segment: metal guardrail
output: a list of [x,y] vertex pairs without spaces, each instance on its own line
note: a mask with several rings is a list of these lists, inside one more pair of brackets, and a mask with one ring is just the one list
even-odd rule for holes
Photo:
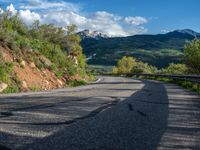
[[200,84],[200,75],[174,75],[158,74],[135,74],[131,73],[133,74],[126,74],[126,76],[130,77],[134,76],[138,77],[136,76],[152,77],[159,78],[157,77],[166,78],[177,80],[184,81],[191,81],[189,82]]

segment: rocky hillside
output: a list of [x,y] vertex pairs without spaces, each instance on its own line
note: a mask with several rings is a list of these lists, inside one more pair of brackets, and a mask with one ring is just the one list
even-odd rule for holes
[[[1,59],[1,65],[4,64],[7,69],[10,67],[10,71],[8,71],[8,75],[3,77],[8,79],[1,79],[7,83],[2,83],[2,81],[1,80],[1,85],[7,85],[5,88],[9,87],[8,86],[7,84],[12,83],[14,81],[16,85],[15,86],[17,87],[12,86],[12,84],[10,88],[13,88],[13,90],[21,91],[34,90],[47,90],[55,88],[61,88],[65,86],[66,80],[65,78],[58,78],[55,74],[54,72],[47,68],[41,68],[39,69],[33,61],[29,60],[22,60],[24,59],[18,60],[17,56],[12,54],[12,50],[6,47],[1,47],[0,45],[0,50],[2,58]],[[46,58],[41,55],[40,58],[44,60],[44,65],[48,65],[52,62]],[[5,65],[10,63],[10,66]],[[20,83],[19,84],[19,85],[16,84]],[[2,89],[4,89],[3,86]]]
[[0,14],[0,92],[7,92],[5,93],[27,91],[46,90],[60,88],[71,85],[77,85],[86,82],[89,78],[86,72],[86,59],[83,53],[80,44],[80,37],[76,33],[76,26],[70,26],[65,29],[46,24],[40,25],[41,24],[37,21],[30,27],[25,26],[21,20],[17,16],[13,16],[8,13],[10,12],[5,12],[2,14]]

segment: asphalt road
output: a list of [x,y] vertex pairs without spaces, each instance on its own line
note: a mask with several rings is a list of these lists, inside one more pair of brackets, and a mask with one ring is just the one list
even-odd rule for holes
[[63,89],[46,92],[28,93],[5,95],[0,96],[0,149],[45,150],[158,150],[200,150],[200,97],[192,91],[183,89],[176,85],[154,81],[142,81],[130,78],[114,77],[101,77],[101,82],[92,84],[86,86],[69,89]]

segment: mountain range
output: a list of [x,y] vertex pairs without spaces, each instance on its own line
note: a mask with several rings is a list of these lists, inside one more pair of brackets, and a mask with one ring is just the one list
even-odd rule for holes
[[[200,38],[200,34],[192,30],[188,29],[182,30],[176,30],[165,34],[149,35],[148,34],[144,35],[137,35],[125,37],[109,37],[102,33],[96,31],[91,33],[88,29],[83,32],[78,32],[82,39],[81,44],[83,48],[84,52],[88,58],[88,64],[97,65],[111,66],[115,65],[118,60],[124,56],[132,56],[142,61],[146,62],[159,68],[165,67],[171,63],[183,63],[183,53],[184,45],[186,41],[190,41],[196,38]],[[93,34],[97,32],[99,34]]]

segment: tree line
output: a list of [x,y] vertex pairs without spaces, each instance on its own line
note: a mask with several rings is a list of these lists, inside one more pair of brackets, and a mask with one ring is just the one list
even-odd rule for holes
[[158,69],[157,68],[153,66],[138,60],[132,57],[126,56],[125,56],[117,62],[117,65],[112,69],[112,73],[115,74],[125,74],[129,73],[150,74],[157,74],[155,73],[164,74],[184,75],[187,74],[199,74],[200,72],[200,41],[199,39],[195,39],[192,41],[187,41],[184,47],[184,63],[180,64],[176,64],[172,63],[167,66],[166,68]]

